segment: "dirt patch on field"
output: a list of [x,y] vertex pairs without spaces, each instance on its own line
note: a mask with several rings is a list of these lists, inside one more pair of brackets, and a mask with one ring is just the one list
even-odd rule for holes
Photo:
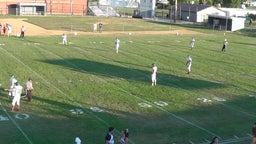
[[20,35],[20,30],[22,25],[23,26],[25,27],[25,36],[41,36],[58,35],[62,35],[63,33],[70,34],[88,35],[97,34],[110,34],[108,35],[115,34],[129,34],[134,35],[153,34],[151,35],[158,34],[172,34],[187,35],[187,34],[191,35],[200,34],[199,32],[187,30],[186,29],[178,30],[160,31],[132,31],[128,32],[116,31],[103,31],[102,33],[90,32],[74,31],[70,31],[52,30],[47,30],[43,28],[38,26],[24,21],[26,19],[17,18],[19,19],[1,19],[1,23],[4,24],[8,23],[8,24],[12,25],[12,35],[16,36]]

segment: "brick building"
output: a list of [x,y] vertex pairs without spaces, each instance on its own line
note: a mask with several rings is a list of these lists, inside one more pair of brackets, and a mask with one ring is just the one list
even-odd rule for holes
[[[34,5],[34,8],[37,8],[36,5],[45,4],[46,6],[46,10],[45,14],[50,15],[48,14],[53,14],[53,15],[57,14],[70,15],[86,15],[87,11],[87,0],[0,0],[0,14],[12,14],[14,13],[10,13],[10,8],[15,9],[19,9],[21,5],[23,8],[23,10],[27,8],[28,9],[33,8],[32,5]],[[19,14],[20,16],[20,12],[15,14]],[[31,13],[32,14],[38,14],[36,13]],[[29,13],[25,13],[25,14],[29,14]],[[15,6],[16,4],[16,8]]]

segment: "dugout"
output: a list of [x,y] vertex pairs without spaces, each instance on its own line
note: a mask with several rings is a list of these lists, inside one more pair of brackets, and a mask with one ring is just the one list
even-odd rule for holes
[[230,31],[234,31],[242,29],[244,29],[245,18],[235,17],[225,16],[213,15],[209,15],[208,18],[208,25],[212,27],[214,29]]
[[46,15],[46,4],[44,3],[20,3],[16,4],[12,4],[8,5],[8,14],[19,15]]

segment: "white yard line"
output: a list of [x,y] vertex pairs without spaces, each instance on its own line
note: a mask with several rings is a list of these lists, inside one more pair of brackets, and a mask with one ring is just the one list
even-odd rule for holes
[[[169,114],[170,115],[181,121],[188,123],[188,124],[200,129],[214,136],[218,136],[219,137],[218,135],[198,125],[194,124],[194,123],[187,120],[172,113],[155,104],[152,102],[150,102],[133,94],[118,86],[112,83],[111,84],[112,86],[120,90],[121,91],[122,91],[130,96],[132,96],[142,101],[143,102],[153,105],[158,109]],[[55,55],[57,57],[63,60],[69,64],[73,66],[79,70],[83,72],[88,72],[71,63],[65,60],[59,56]],[[74,46],[73,48],[75,48],[85,53],[89,53],[88,52],[80,48]],[[96,76],[99,80],[104,80],[102,81],[107,82],[106,80],[99,78]],[[125,67],[126,67],[126,66],[119,63],[121,65]],[[110,60],[108,59],[104,57],[104,59]],[[99,57],[99,56],[94,54],[94,55]]]
[[[183,118],[169,112],[158,105],[152,103],[140,98],[141,97],[138,97],[132,94],[131,93],[124,90],[124,92],[129,94],[130,95],[134,96],[139,99],[140,99],[144,102],[148,103],[157,107],[159,108],[157,109],[162,109],[162,111],[164,111],[168,113],[174,117],[177,117],[175,118],[182,120],[180,121],[184,121],[196,127],[198,126],[196,125],[195,125],[189,121],[188,122],[185,118],[184,120]],[[240,112],[241,113],[248,116],[255,117],[256,117],[256,115],[251,114],[245,111],[239,110],[231,106],[229,106],[223,103],[223,102],[215,101],[218,103],[224,106],[229,109]],[[237,138],[239,139],[228,141],[225,142],[227,143],[237,142],[241,142],[246,138]],[[96,56],[103,58],[107,60],[111,60],[105,57],[94,54]],[[81,51],[85,53],[86,53],[86,51],[80,48],[74,47]],[[207,133],[211,133],[214,136],[218,136],[220,139],[221,137],[215,134],[210,131]],[[211,82],[222,84],[224,82],[212,81]],[[197,128],[204,130],[204,131],[208,131],[207,129],[201,128],[200,126]],[[125,67],[128,68],[128,67],[124,65],[119,63],[120,65]],[[174,85],[175,87],[180,88],[179,86],[175,85]],[[109,47],[110,50],[112,50],[112,47]],[[204,78],[205,80],[205,77],[199,76],[200,77]],[[122,90],[124,89],[119,89]],[[118,86],[117,88],[119,88]],[[215,97],[214,95],[213,97]]]
[[[89,113],[95,117],[96,117],[97,120],[101,121],[104,125],[109,126],[109,124],[105,121],[97,116],[93,114],[93,112],[88,111],[84,108],[82,106],[82,105],[76,102],[72,99],[66,94],[55,86],[48,81],[46,80],[37,73],[30,68],[30,67],[26,65],[22,62],[19,59],[18,61],[20,62],[25,66],[29,68],[31,71],[37,75],[42,79],[48,84],[49,84],[55,89],[66,97],[71,101],[76,104],[80,107],[82,108],[88,113]],[[82,70],[82,69],[66,60],[59,56],[49,51],[45,51],[47,50],[41,48],[37,46],[35,47],[39,48],[46,53],[47,53],[57,58],[61,59],[66,62],[66,63],[71,65],[77,69],[82,71],[85,72],[87,71]],[[93,76],[99,80],[103,82],[107,82],[106,81],[94,75],[91,76]],[[129,143],[134,144],[136,144],[130,139],[129,138]],[[121,134],[121,132],[116,129],[115,131],[119,133],[117,134]]]
[[[21,61],[21,60],[17,58],[13,55],[4,49],[0,47],[0,49],[6,53],[14,59],[20,63],[25,67],[34,73],[38,77],[43,80],[43,82],[50,86],[66,97],[68,99],[74,103],[76,105],[82,108],[88,113],[89,113],[94,116],[97,120],[101,121],[104,125],[108,126],[110,125],[106,122],[108,121],[105,121],[94,114],[93,113],[93,112],[88,111],[82,107],[82,105],[74,100],[61,90],[51,83],[45,79],[39,74],[32,69],[27,65]],[[13,123],[16,125],[19,130],[21,130],[21,129],[14,120],[12,121],[16,123]],[[27,139],[28,138],[26,134],[24,132],[24,135]],[[53,53],[50,54],[54,55]],[[121,134],[121,132],[118,133]],[[22,132],[23,134],[23,131],[21,131]],[[31,142],[30,139],[29,141]],[[49,51],[48,53],[50,53]],[[132,144],[132,141],[131,142]]]
[[[199,129],[206,132],[211,135],[220,137],[218,135],[194,123],[176,115],[153,103],[137,96],[129,92],[122,88],[121,88],[114,84],[112,84],[112,86],[127,94],[127,95],[132,96],[146,103],[153,105],[158,109],[169,114],[170,115],[175,118]],[[58,88],[45,79],[36,72],[34,71],[27,65],[20,60],[4,49],[0,48],[3,50],[14,58],[25,66],[39,77],[47,84],[52,86],[55,89],[66,97],[71,101],[80,107],[82,107],[81,104],[78,103]],[[55,54],[49,51],[47,51],[41,48],[37,45],[35,46],[38,48],[39,48],[45,52],[50,54],[58,58],[63,60],[68,64],[72,65],[75,68],[81,71],[86,72],[87,72],[76,65],[70,62]],[[106,125],[108,125],[108,123],[102,119],[96,116],[91,112],[87,111],[87,112],[91,114],[95,117],[100,121]],[[89,53],[88,52],[80,48],[73,46],[73,48],[75,48],[85,53]],[[94,75],[92,75],[96,78],[104,82],[108,82],[107,81]],[[101,57],[103,56],[101,56],[94,54],[96,56]],[[125,67],[127,67],[126,66],[119,63],[121,65]],[[108,58],[102,57],[105,59],[107,59]],[[133,143],[132,140],[131,143]]]
[[[114,87],[127,94],[130,96],[132,96],[142,101],[143,102],[153,105],[158,109],[167,113],[177,119],[181,121],[185,122],[190,125],[200,129],[210,134],[211,135],[221,137],[216,134],[198,125],[194,124],[194,123],[187,120],[172,113],[155,104],[152,102],[150,102],[133,94],[123,89],[112,83],[108,83],[110,84]],[[82,69],[76,65],[70,62],[55,54],[51,52],[46,50],[39,47],[36,48],[40,48],[43,51],[56,57],[57,58],[61,59],[66,62],[66,63],[71,65],[75,68],[83,72],[87,73],[88,72]],[[100,80],[107,83],[107,81],[95,75],[92,75],[99,80]],[[84,50],[83,50],[80,48],[75,47],[75,48],[80,50],[81,51],[85,53],[89,53]],[[64,94],[63,91],[62,94]],[[96,56],[98,56],[97,54]],[[58,91],[60,91],[59,89]],[[67,96],[66,94],[65,96]]]
[[8,117],[18,130],[19,130],[29,143],[29,144],[33,144],[29,137],[28,136],[22,129],[18,124],[7,111],[2,105],[0,102],[1,109],[5,112]]

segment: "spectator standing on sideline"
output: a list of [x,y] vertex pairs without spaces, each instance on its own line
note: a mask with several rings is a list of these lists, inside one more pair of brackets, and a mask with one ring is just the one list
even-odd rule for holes
[[105,137],[105,144],[114,144],[114,136],[113,135],[114,127],[109,127],[108,131]]
[[66,46],[67,44],[67,35],[63,33],[62,38],[62,44]]
[[30,102],[32,98],[32,93],[33,87],[32,80],[30,77],[26,83],[26,94],[28,98],[28,102]]
[[8,30],[6,26],[6,24],[4,24],[3,29],[3,36],[6,36],[6,34]]
[[97,23],[94,23],[93,26],[93,32],[97,32]]
[[126,129],[122,131],[122,134],[120,138],[120,143],[123,144],[128,144],[129,138],[128,139],[129,136],[128,129]]
[[222,50],[222,52],[225,52],[227,48],[228,43],[227,39],[224,39]]
[[152,66],[152,75],[151,73],[152,86],[156,86],[157,80],[156,78],[157,70],[158,69],[155,63],[153,63]]
[[23,87],[18,83],[20,82],[16,82],[15,85],[15,87],[11,89],[5,89],[5,90],[10,92],[14,92],[14,97],[12,101],[12,104],[11,111],[15,111],[14,110],[17,103],[18,109],[17,109],[19,112],[20,108],[20,100]]
[[12,33],[12,26],[9,24],[7,24],[8,33],[8,37],[10,37]]
[[101,33],[103,29],[103,24],[101,23],[99,23],[99,32]]
[[256,144],[256,122],[255,122],[252,128],[253,141],[252,144]]
[[194,48],[195,40],[195,38],[193,36],[190,42],[190,46],[191,50]]
[[[15,86],[15,84],[17,81],[14,75],[12,74],[10,78],[10,84],[9,89],[13,89]],[[8,94],[10,97],[15,95],[15,92],[11,91],[10,90]]]
[[188,74],[190,74],[191,70],[192,62],[192,58],[188,55],[186,59],[187,73]]
[[115,47],[116,53],[118,53],[120,41],[116,36],[115,43]]
[[2,34],[2,24],[0,22],[0,37]]
[[22,24],[21,31],[20,38],[24,38],[25,34],[25,28]]

